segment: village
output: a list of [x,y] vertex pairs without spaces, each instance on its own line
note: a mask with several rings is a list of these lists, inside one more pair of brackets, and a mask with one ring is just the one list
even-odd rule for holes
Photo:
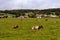
[[32,12],[32,14],[30,13],[25,13],[25,15],[15,16],[17,15],[8,14],[0,13],[0,18],[59,18],[60,16],[51,14],[50,15],[44,14],[38,14],[38,13],[34,15]]

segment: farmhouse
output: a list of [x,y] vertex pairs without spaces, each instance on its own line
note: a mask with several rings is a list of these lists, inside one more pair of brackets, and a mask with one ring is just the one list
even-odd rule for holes
[[54,17],[52,18],[58,17],[60,16],[54,15],[49,15],[49,17]]
[[26,18],[30,18],[29,17],[28,15],[30,14],[26,13],[25,13],[24,17]]
[[47,17],[49,16],[45,14],[42,16]]
[[23,17],[28,18],[30,18],[26,15]]
[[36,14],[36,18],[41,18],[43,16],[40,14]]
[[24,18],[24,16],[20,16],[17,18]]

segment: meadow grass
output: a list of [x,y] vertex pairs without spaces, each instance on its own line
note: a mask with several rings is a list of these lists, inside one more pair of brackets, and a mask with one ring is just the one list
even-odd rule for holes
[[[58,18],[48,18],[47,17],[48,21],[45,21],[46,18],[36,19],[38,18],[25,18],[21,20],[20,18],[1,18],[0,21],[0,40],[60,40],[60,19]],[[31,29],[33,25],[34,27],[36,25],[43,25],[43,29],[37,30],[33,30]],[[15,25],[19,25],[19,28],[17,29],[13,29],[14,24]]]

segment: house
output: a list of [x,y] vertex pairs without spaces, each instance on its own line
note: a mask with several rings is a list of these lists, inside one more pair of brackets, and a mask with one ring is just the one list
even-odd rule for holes
[[42,18],[42,14],[36,14],[36,18]]
[[30,18],[26,15],[23,17],[28,18]]
[[24,16],[20,16],[17,18],[24,18]]
[[30,14],[26,13],[25,13],[24,17],[26,18],[30,18],[29,17],[28,15]]
[[52,18],[58,17],[60,16],[54,15],[49,15],[49,17],[54,17]]
[[45,14],[42,16],[47,17],[49,16]]

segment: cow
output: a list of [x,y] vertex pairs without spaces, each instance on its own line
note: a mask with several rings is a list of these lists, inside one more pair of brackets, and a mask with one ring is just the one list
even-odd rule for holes
[[2,18],[7,18],[9,16],[5,16]]
[[14,28],[12,29],[16,29],[20,26],[16,25],[12,27]]
[[38,30],[44,27],[41,25],[39,26],[34,26],[33,25],[32,30]]

